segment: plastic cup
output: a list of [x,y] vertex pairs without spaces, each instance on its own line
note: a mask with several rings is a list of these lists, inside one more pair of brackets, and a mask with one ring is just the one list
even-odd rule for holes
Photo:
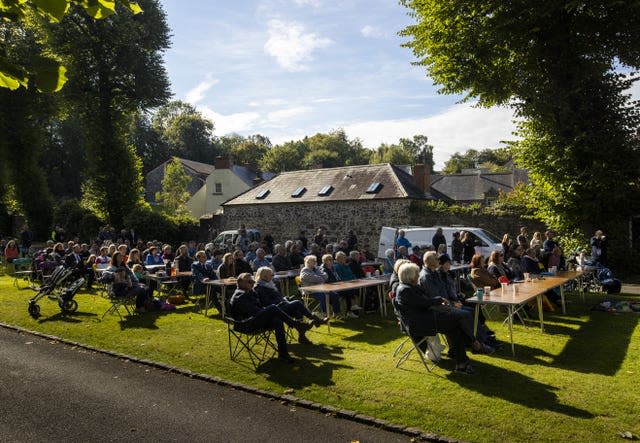
[[378,270],[375,271],[375,275],[376,277],[380,276],[380,271]]
[[367,272],[365,273],[366,277],[366,278],[370,278],[371,276],[371,272]]
[[489,296],[491,292],[491,288],[490,286],[486,286],[483,288],[484,294],[484,295]]
[[482,288],[478,288],[476,291],[476,296],[479,301],[482,301],[484,296],[484,289]]
[[529,282],[530,280],[530,273],[524,273],[524,278],[525,282]]
[[508,285],[507,283],[501,283],[502,296],[504,296],[506,293]]

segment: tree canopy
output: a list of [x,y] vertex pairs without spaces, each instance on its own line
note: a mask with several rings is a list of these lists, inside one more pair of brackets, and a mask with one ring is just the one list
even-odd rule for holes
[[[107,18],[116,12],[116,2],[134,14],[143,12],[137,2],[126,0],[97,0],[93,1],[81,0],[0,0],[0,22],[10,22],[21,23],[37,17],[42,18],[52,23],[57,23],[62,20],[72,6],[83,8],[86,14],[95,19]],[[40,52],[17,60],[11,60],[0,53],[0,87],[15,90],[20,87],[35,87],[38,91],[54,92],[59,91],[64,85],[67,79],[66,73],[67,68],[56,59],[45,52]],[[11,43],[11,39],[5,34],[0,33],[0,44],[3,46]]]
[[604,1],[545,0],[537,2],[507,2],[494,0],[400,0],[416,21],[400,33],[409,39],[407,44],[443,93],[465,94],[466,99],[477,99],[483,106],[504,105],[513,107],[520,118],[518,130],[522,140],[512,145],[517,164],[529,169],[534,191],[531,195],[531,205],[538,208],[537,214],[552,227],[567,232],[580,228],[588,230],[597,227],[616,229],[620,220],[639,211],[638,201],[640,161],[637,135],[638,125],[637,105],[629,101],[626,91],[635,79],[635,74],[621,75],[621,70],[637,69],[640,64],[640,2]]
[[504,167],[511,158],[512,154],[508,148],[500,148],[496,149],[486,149],[479,151],[471,149],[462,154],[458,152],[454,153],[445,164],[442,173],[449,174],[461,173],[465,169],[474,169],[478,168],[487,169],[493,172],[500,172],[504,170]]

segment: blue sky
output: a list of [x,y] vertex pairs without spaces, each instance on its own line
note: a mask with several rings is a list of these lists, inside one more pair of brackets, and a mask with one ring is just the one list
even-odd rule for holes
[[343,127],[350,138],[359,137],[366,147],[375,148],[381,143],[396,143],[399,138],[422,134],[427,135],[434,148],[435,166],[440,167],[455,151],[498,147],[501,140],[513,138],[512,112],[506,108],[477,109],[468,104],[459,104],[460,97],[440,95],[423,68],[410,65],[414,58],[410,50],[399,46],[403,40],[396,33],[412,21],[396,0],[243,0],[237,1],[161,0],[172,32],[172,46],[166,53],[165,60],[175,98],[190,102],[214,122],[216,136],[234,132],[244,135],[259,133],[268,137],[275,144]]

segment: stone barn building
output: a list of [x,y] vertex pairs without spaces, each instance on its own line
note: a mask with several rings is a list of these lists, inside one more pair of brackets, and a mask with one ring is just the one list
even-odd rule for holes
[[429,170],[427,165],[416,165],[413,169],[413,176],[402,168],[389,164],[378,164],[285,172],[223,203],[225,229],[233,229],[243,224],[248,228],[257,228],[265,235],[269,232],[277,242],[298,237],[300,229],[306,231],[307,237],[312,241],[316,228],[325,227],[325,238],[332,242],[342,240],[350,229],[354,229],[360,244],[370,244],[372,251],[377,248],[381,227],[407,225],[410,219],[409,208],[412,201],[432,199],[429,189]]

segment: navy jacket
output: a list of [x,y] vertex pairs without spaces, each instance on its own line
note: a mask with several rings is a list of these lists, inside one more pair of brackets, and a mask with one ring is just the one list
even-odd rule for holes
[[410,286],[400,282],[396,290],[395,302],[398,308],[400,316],[403,322],[409,330],[409,334],[413,337],[436,335],[436,312],[433,307],[441,304],[442,300],[440,297],[429,297],[425,291],[419,286]]
[[270,305],[277,305],[284,300],[283,296],[276,290],[272,288],[258,284],[254,287],[254,291],[256,292],[259,302],[262,307],[266,307]]
[[246,292],[240,289],[236,289],[230,300],[231,313],[235,321],[239,321],[248,319],[252,317],[262,310],[258,297],[255,291],[251,290]]

